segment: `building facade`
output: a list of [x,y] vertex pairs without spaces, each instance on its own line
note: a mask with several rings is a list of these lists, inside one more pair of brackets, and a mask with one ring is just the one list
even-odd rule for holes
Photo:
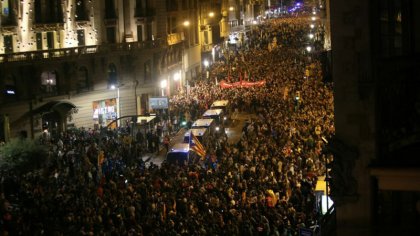
[[[117,117],[144,114],[149,111],[148,102],[149,97],[161,96],[160,80],[165,80],[169,82],[164,95],[186,85],[187,81],[199,75],[201,60],[199,39],[198,0],[181,0],[175,1],[153,0],[63,0],[59,1],[41,0],[29,0],[15,1],[7,0],[1,2],[0,73],[0,114],[8,117],[12,137],[24,133],[32,138],[47,128],[58,132],[64,130],[70,126],[92,128],[106,126]],[[182,78],[180,82],[173,80],[175,73],[177,78]],[[188,25],[182,24],[189,21]]]
[[417,227],[420,222],[420,162],[418,156],[420,144],[419,140],[420,114],[419,110],[420,78],[419,62],[420,48],[420,17],[417,13],[420,9],[419,1],[392,0],[330,1],[332,59],[333,63],[336,139],[330,147],[335,154],[332,169],[332,186],[331,193],[336,207],[338,235],[418,235]]

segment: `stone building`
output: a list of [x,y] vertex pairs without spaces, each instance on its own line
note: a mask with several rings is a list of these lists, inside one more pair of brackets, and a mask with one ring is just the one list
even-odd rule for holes
[[71,126],[93,128],[107,125],[116,117],[144,114],[149,111],[149,97],[161,96],[160,80],[169,81],[164,96],[188,85],[187,81],[199,76],[201,65],[201,58],[198,34],[199,29],[197,0],[179,0],[175,1],[153,0],[29,0],[15,1],[7,0],[0,2],[1,10],[0,65],[0,114],[8,116],[12,138],[23,132],[32,138],[47,128],[51,131],[61,131]]
[[420,62],[419,58],[420,48],[420,17],[418,13],[420,9],[420,2],[408,0],[361,0],[349,1],[340,0],[327,2],[330,9],[332,60],[334,91],[336,139],[330,144],[330,150],[335,154],[332,169],[331,182],[335,187],[330,190],[335,203],[338,235],[418,235],[417,227],[420,222],[420,167],[419,151],[420,111]]

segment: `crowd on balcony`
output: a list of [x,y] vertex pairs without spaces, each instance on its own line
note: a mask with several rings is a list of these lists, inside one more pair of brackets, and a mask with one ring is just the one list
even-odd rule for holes
[[[315,187],[317,179],[325,171],[322,163],[328,158],[322,151],[325,141],[334,133],[333,116],[333,99],[331,85],[323,83],[317,59],[303,54],[300,40],[305,34],[309,21],[304,18],[272,19],[252,32],[253,43],[233,54],[230,64],[216,62],[211,69],[210,79],[197,81],[188,96],[181,94],[171,98],[172,114],[182,114],[194,121],[214,100],[229,99],[238,111],[254,114],[254,118],[244,126],[239,144],[223,143],[206,151],[217,165],[207,166],[196,164],[181,167],[167,164],[147,166],[130,153],[129,143],[111,134],[99,139],[95,133],[84,132],[63,134],[60,140],[54,140],[50,155],[53,161],[42,170],[19,176],[9,173],[3,174],[2,187],[1,225],[3,233],[14,235],[24,234],[41,235],[189,235],[297,235],[300,227],[307,228],[314,224],[317,218]],[[264,87],[222,89],[215,84],[214,77],[220,76],[228,70],[228,66],[237,68],[236,72],[229,73],[230,81],[238,80],[240,70],[249,72],[247,80],[267,80]],[[311,64],[314,71],[310,77],[305,77],[305,67]],[[268,45],[276,36],[278,46],[268,51]]]

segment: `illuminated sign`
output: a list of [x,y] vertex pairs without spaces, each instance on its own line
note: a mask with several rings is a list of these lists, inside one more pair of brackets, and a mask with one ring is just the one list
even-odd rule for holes
[[149,98],[149,107],[152,109],[168,109],[169,105],[169,102],[167,97],[153,97]]
[[15,95],[15,91],[13,90],[6,90],[6,94],[13,95]]
[[116,110],[117,112],[116,101],[116,97],[111,99],[102,100],[98,101],[94,101],[92,104],[93,108],[93,119],[98,121],[101,124],[107,124],[113,120],[116,119],[117,115]]

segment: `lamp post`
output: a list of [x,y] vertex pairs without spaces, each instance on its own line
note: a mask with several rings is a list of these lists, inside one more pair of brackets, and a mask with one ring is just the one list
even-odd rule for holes
[[179,87],[179,82],[181,79],[181,72],[179,71],[175,73],[173,77],[174,80],[177,86],[177,89],[180,89],[180,87],[182,88],[180,85]]
[[117,90],[116,105],[116,111],[117,127],[121,126],[120,125],[120,119],[119,121],[120,113],[120,87],[123,85],[118,85],[112,84],[110,87],[111,90],[115,90],[115,89]]
[[160,85],[161,90],[162,94],[162,97],[166,95],[165,94],[164,91],[167,86],[167,80],[165,79],[163,80],[161,80]]
[[205,68],[206,73],[206,77],[208,80],[209,76],[209,72],[208,70],[209,64],[209,62],[206,58],[203,62],[203,64]]

